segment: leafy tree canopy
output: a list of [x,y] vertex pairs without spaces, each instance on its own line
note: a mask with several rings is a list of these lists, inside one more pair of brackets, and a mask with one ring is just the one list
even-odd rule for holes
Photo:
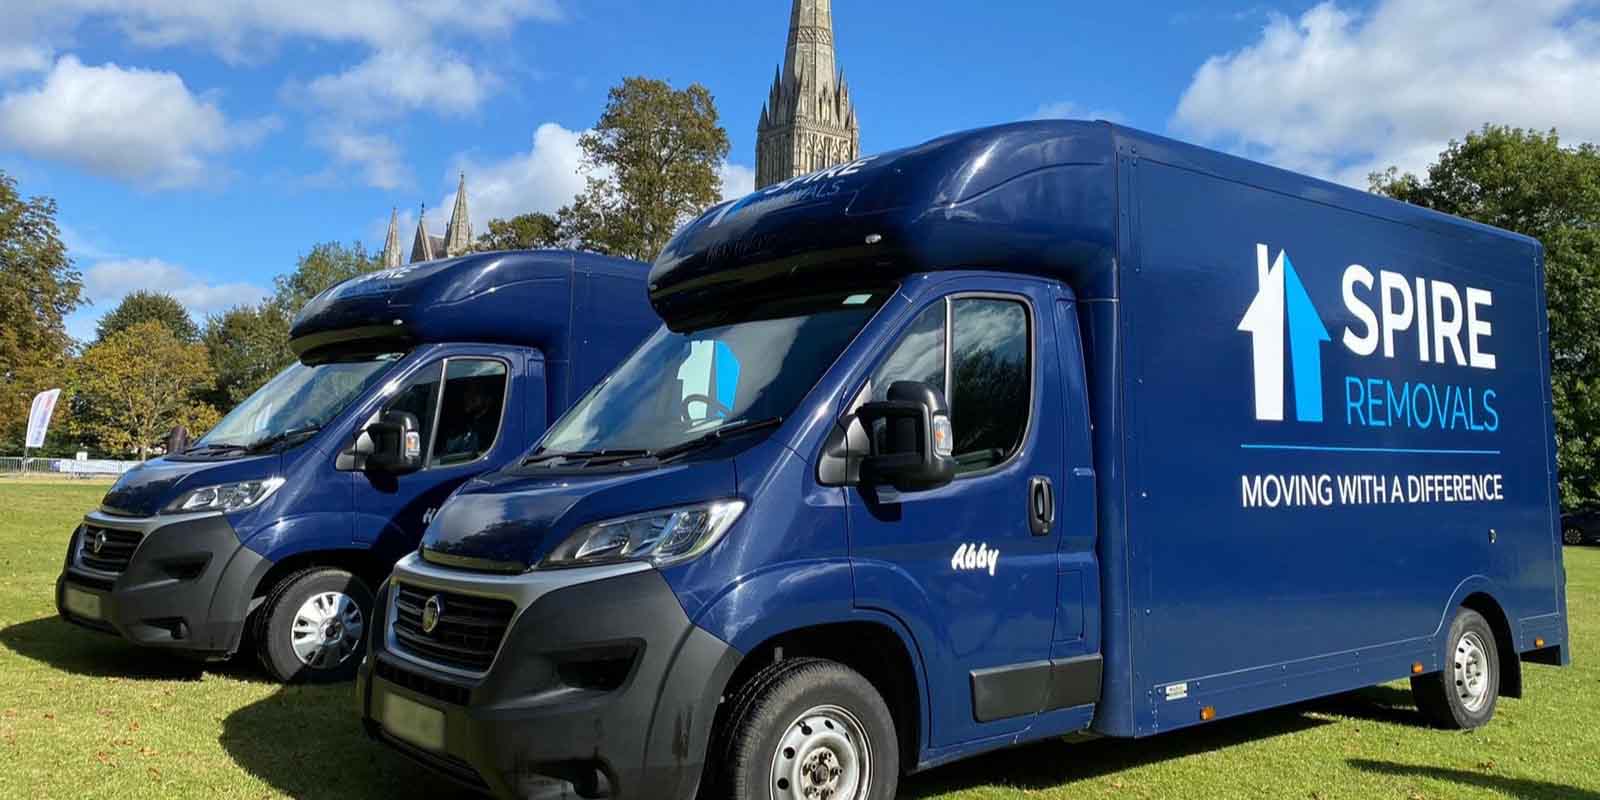
[[497,219],[488,221],[488,231],[480,236],[473,246],[478,252],[505,250],[525,250],[561,247],[566,239],[555,216],[539,212],[533,212],[506,219]]
[[271,304],[265,303],[258,306],[241,306],[208,318],[203,338],[216,376],[216,388],[207,398],[219,408],[230,408],[241,402],[295,360],[289,345],[289,321]]
[[348,279],[381,269],[381,260],[368,253],[362,244],[357,243],[347,246],[337,242],[327,242],[316,245],[305,255],[300,258],[293,273],[275,277],[272,302],[286,319],[292,320],[303,306],[321,292]]
[[1546,251],[1546,287],[1550,328],[1550,350],[1562,501],[1569,508],[1600,504],[1600,150],[1593,145],[1563,146],[1555,130],[1547,133],[1500,126],[1487,126],[1459,141],[1452,141],[1424,178],[1391,168],[1370,178],[1372,189],[1388,196],[1531,236],[1541,241]]
[[184,425],[196,440],[220,419],[218,411],[198,398],[213,387],[215,378],[205,345],[185,342],[159,321],[148,320],[112,334],[83,353],[78,385],[80,396],[97,411],[94,418],[85,421],[85,428],[107,449],[146,458],[175,426]]
[[112,310],[102,317],[97,326],[96,342],[102,342],[111,334],[125,330],[141,322],[155,321],[166,325],[180,340],[191,343],[199,341],[200,329],[191,318],[186,308],[171,295],[160,292],[140,290],[129,294]]
[[698,83],[677,91],[664,81],[632,76],[610,91],[607,107],[593,130],[580,137],[587,188],[574,203],[558,212],[559,226],[582,249],[647,261],[652,261],[682,224],[720,199],[719,169],[731,148],[710,91]]
[[55,222],[56,206],[52,199],[39,197],[23,198],[14,179],[0,171],[0,440],[11,450],[20,449],[32,396],[43,389],[61,387],[66,380],[72,343],[65,329],[64,318],[82,305],[82,280],[69,258]]

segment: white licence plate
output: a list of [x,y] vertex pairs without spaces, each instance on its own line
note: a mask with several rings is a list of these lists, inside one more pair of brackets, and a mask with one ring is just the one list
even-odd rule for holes
[[404,741],[431,751],[440,752],[445,749],[445,716],[443,712],[394,694],[384,693],[381,699],[379,720],[385,730]]
[[64,588],[63,604],[68,611],[80,617],[98,621],[102,619],[102,602],[100,596],[69,587]]

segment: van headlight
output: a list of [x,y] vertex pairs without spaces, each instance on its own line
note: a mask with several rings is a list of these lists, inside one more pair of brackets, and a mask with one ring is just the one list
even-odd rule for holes
[[184,494],[166,508],[169,513],[219,512],[230,513],[244,510],[258,505],[283,485],[284,479],[280,477],[267,479],[236,482],[194,489]]
[[588,524],[580,528],[547,555],[541,567],[564,567],[637,560],[649,562],[658,567],[686,561],[701,554],[718,542],[746,508],[746,501],[734,499],[661,510]]

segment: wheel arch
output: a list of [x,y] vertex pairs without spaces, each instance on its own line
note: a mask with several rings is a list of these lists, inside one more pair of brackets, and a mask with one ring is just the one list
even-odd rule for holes
[[1484,617],[1495,637],[1497,655],[1501,670],[1499,695],[1518,699],[1523,696],[1523,675],[1515,621],[1505,610],[1495,584],[1484,576],[1475,576],[1460,584],[1442,615],[1436,638],[1446,637],[1458,609],[1469,609]]

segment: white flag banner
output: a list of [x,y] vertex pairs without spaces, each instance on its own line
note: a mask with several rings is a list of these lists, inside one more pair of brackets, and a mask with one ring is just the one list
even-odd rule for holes
[[39,448],[44,445],[49,425],[61,393],[61,389],[52,389],[40,393],[34,397],[30,412],[25,444],[26,448]]

